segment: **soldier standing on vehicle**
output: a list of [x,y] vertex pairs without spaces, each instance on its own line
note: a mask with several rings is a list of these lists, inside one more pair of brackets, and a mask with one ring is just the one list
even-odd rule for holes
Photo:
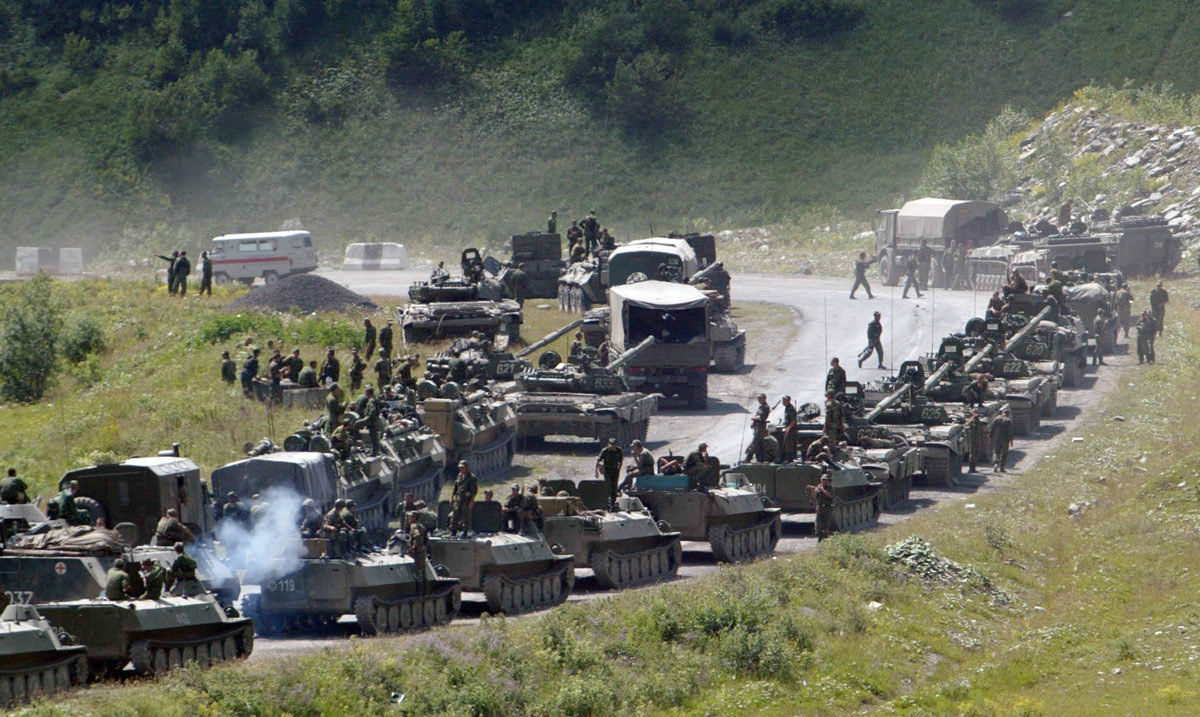
[[126,564],[123,558],[117,558],[114,562],[113,567],[107,570],[104,593],[104,597],[112,602],[121,601],[130,597],[130,578],[126,570]]
[[595,210],[590,210],[588,216],[582,221],[582,227],[586,254],[590,256],[594,253],[598,242],[600,225],[596,217]]
[[226,350],[221,352],[221,358],[220,371],[222,380],[229,384],[235,383],[237,379],[237,373],[236,366],[230,356],[230,352]]
[[544,523],[543,515],[538,500],[539,487],[535,484],[529,487],[526,495],[523,499],[521,511],[521,524],[520,529],[522,533],[530,533],[542,530]]
[[201,282],[198,295],[204,295],[206,292],[211,298],[213,274],[212,262],[207,251],[202,251],[200,263],[201,271]]
[[834,505],[836,499],[833,494],[828,473],[823,473],[820,478],[819,484],[815,486],[808,486],[810,493],[810,498],[815,508],[815,532],[819,543],[830,536]]
[[459,471],[453,485],[451,502],[452,510],[450,525],[450,532],[452,536],[459,530],[464,537],[472,528],[472,511],[473,503],[478,491],[478,481],[471,471],[468,462],[464,460],[459,462]]
[[168,262],[167,279],[168,291],[170,296],[176,295],[176,266],[179,256],[179,251],[174,251],[171,256],[161,255],[157,257]]
[[1169,293],[1163,286],[1163,282],[1159,281],[1149,295],[1152,316],[1156,324],[1157,331],[1157,335],[1161,336],[1165,326],[1165,315],[1166,305],[1169,301]]
[[917,259],[913,256],[909,256],[906,261],[905,266],[905,273],[906,277],[902,295],[902,299],[907,299],[910,288],[915,290],[917,298],[921,298],[922,295],[917,274],[918,270]]
[[991,428],[992,453],[994,464],[993,470],[1002,473],[1006,472],[1009,449],[1013,443],[1012,425],[1008,406],[1004,406],[997,417],[993,419]]
[[182,542],[175,542],[174,549],[177,556],[171,567],[169,574],[169,582],[172,595],[186,597],[206,594],[205,590],[197,578],[198,565],[194,558],[186,553]]
[[557,210],[552,210],[547,221],[547,234],[553,234],[557,233]]
[[581,354],[585,344],[582,332],[576,332],[573,340],[569,348],[569,359],[576,359]]
[[858,259],[855,261],[854,272],[855,279],[850,294],[850,299],[856,299],[855,294],[860,286],[866,290],[869,299],[874,299],[873,294],[868,279],[867,281],[866,272],[869,267],[878,260],[878,256],[869,260],[868,261],[866,252],[860,252]]
[[783,421],[784,425],[783,434],[782,457],[783,461],[790,462],[796,460],[798,449],[798,412],[790,396],[785,395],[782,400],[784,411]]
[[836,445],[840,440],[845,427],[844,408],[833,392],[827,392],[826,397],[824,432],[831,445]]
[[179,521],[176,509],[172,508],[167,510],[165,516],[161,518],[157,525],[154,538],[154,545],[164,547],[171,546],[178,542],[194,542],[195,538],[193,533]]
[[844,392],[847,381],[846,371],[840,365],[840,361],[838,357],[833,357],[830,362],[830,368],[827,374],[825,382],[825,392],[832,391],[835,395]]
[[186,296],[187,286],[187,279],[190,274],[191,268],[191,264],[186,255],[187,251],[179,251],[179,257],[174,265],[176,282],[176,288],[181,298]]
[[683,465],[683,472],[691,478],[692,487],[705,487],[712,479],[712,465],[710,464],[707,443],[701,442],[695,451],[691,452],[686,458]]
[[25,504],[30,502],[27,495],[28,487],[26,483],[18,476],[15,468],[8,468],[6,477],[0,483],[0,502],[7,504]]
[[521,493],[520,485],[514,483],[511,487],[511,492],[504,505],[502,512],[505,528],[509,532],[517,533],[520,532],[521,515],[521,510],[523,503],[523,497]]
[[1123,337],[1128,339],[1131,323],[1131,311],[1134,300],[1131,292],[1128,287],[1127,283],[1122,282],[1114,297],[1117,310],[1118,324],[1123,332]]
[[394,320],[388,319],[385,325],[378,333],[378,341],[381,353],[385,352],[388,357],[393,356],[394,335],[393,328]]
[[1155,363],[1155,357],[1154,344],[1158,329],[1157,323],[1148,310],[1144,310],[1135,326],[1135,330],[1137,343],[1138,363]]
[[427,564],[429,547],[428,536],[425,526],[421,524],[418,512],[414,511],[408,514],[408,546],[407,555],[413,558],[415,563],[414,567],[418,586],[418,594],[423,595],[427,593]]
[[70,525],[74,526],[89,525],[91,521],[91,515],[90,511],[78,509],[75,504],[75,497],[78,492],[78,481],[72,480],[60,493],[57,498],[58,510],[58,517],[64,520]]
[[765,420],[756,415],[751,420],[752,436],[750,444],[747,446],[744,458],[746,462],[763,462],[763,442],[768,433],[767,425]]
[[369,361],[375,351],[377,332],[370,319],[365,317],[363,321],[364,329],[364,344],[365,346],[364,359]]
[[326,359],[322,362],[318,376],[318,380],[322,385],[326,385],[336,383],[340,380],[340,363],[335,354],[335,350],[331,348],[327,350]]
[[615,505],[618,494],[618,485],[624,461],[624,454],[616,438],[609,438],[607,444],[601,451],[597,459],[595,467],[595,476],[599,477],[602,470],[610,494],[610,508]]
[[883,329],[881,321],[881,312],[875,311],[873,320],[868,324],[867,331],[868,346],[859,354],[858,361],[858,366],[861,370],[864,361],[874,352],[878,354],[878,369],[884,369],[884,356],[881,338]]
[[349,376],[351,380],[351,392],[357,392],[362,384],[363,375],[366,369],[366,364],[359,355],[358,349],[353,349],[349,371]]
[[969,442],[968,449],[969,471],[973,473],[977,471],[977,466],[983,453],[985,436],[988,427],[984,422],[979,409],[973,409],[971,415],[964,424],[964,430],[968,431]]
[[508,275],[510,291],[514,300],[522,307],[528,292],[528,278],[526,272],[524,271],[525,263],[518,263]]
[[254,348],[250,356],[244,361],[241,371],[240,377],[244,395],[248,397],[253,396],[253,380],[257,376],[259,369],[259,356],[262,350],[258,348]]
[[917,252],[917,262],[918,268],[919,288],[924,291],[927,291],[929,287],[928,283],[930,275],[932,260],[932,252],[926,239],[922,239]]
[[568,242],[568,253],[573,255],[573,251],[576,245],[581,243],[583,235],[582,229],[578,225],[578,220],[572,220],[571,224],[566,233],[566,238]]

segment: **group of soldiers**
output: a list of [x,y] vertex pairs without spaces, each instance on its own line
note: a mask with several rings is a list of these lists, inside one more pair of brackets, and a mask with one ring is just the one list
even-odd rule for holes
[[[175,250],[170,256],[158,254],[158,258],[168,262],[167,277],[168,292],[170,296],[185,297],[187,292],[187,282],[192,270],[191,262],[188,258],[186,250]],[[202,251],[200,257],[201,284],[198,293],[203,296],[206,292],[210,297],[212,292],[213,270],[212,262],[207,251]]]
[[161,598],[165,590],[177,597],[204,595],[206,591],[197,576],[198,565],[195,559],[187,553],[183,542],[175,542],[174,549],[176,556],[169,569],[149,557],[142,559],[140,565],[127,563],[123,558],[118,558],[107,572],[103,597],[111,601],[120,601],[132,599],[157,600]]
[[[601,226],[596,216],[595,210],[591,210],[583,220],[572,220],[571,224],[566,233],[566,237],[568,244],[568,254],[571,262],[579,262],[584,261],[602,251],[610,251],[616,248],[616,243],[607,228]],[[557,233],[557,211],[552,211],[547,221],[547,231],[552,234]]]

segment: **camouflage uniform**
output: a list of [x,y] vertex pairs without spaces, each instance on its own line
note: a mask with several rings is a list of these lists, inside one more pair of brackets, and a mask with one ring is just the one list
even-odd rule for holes
[[349,371],[349,376],[351,380],[351,392],[358,391],[362,384],[363,375],[367,367],[365,362],[357,353],[353,355],[351,365]]
[[620,471],[624,456],[622,449],[614,441],[605,446],[601,451],[597,459],[597,467],[602,469],[603,476],[609,487],[610,503],[615,503],[618,493],[618,485],[620,478]]
[[427,574],[426,575],[429,548],[427,530],[418,519],[408,524],[409,545],[407,554],[415,560],[414,570],[417,580],[419,594],[423,595],[428,591]]
[[130,579],[128,574],[125,569],[124,560],[118,559],[112,568],[107,571],[104,595],[104,597],[111,601],[120,601],[129,598]]
[[9,475],[0,482],[0,502],[8,504],[22,504],[30,502],[27,495],[28,488],[27,484],[21,479],[15,475]]
[[221,360],[221,376],[223,381],[229,384],[234,384],[237,380],[237,371],[236,366],[232,359],[226,353]]
[[1149,294],[1149,299],[1151,307],[1151,313],[1155,322],[1157,335],[1162,335],[1165,322],[1165,311],[1166,305],[1169,301],[1169,295],[1168,291],[1160,286],[1156,286]]
[[478,490],[478,480],[469,469],[464,473],[460,473],[454,481],[451,502],[453,512],[450,528],[452,533],[460,529],[464,534],[472,529],[472,505]]
[[819,542],[829,537],[831,533],[834,503],[835,499],[828,484],[824,479],[819,485],[810,487],[815,510],[815,532]]
[[1143,313],[1135,327],[1137,342],[1138,363],[1155,363],[1155,354],[1154,345],[1158,327],[1154,318],[1147,313]]
[[203,594],[206,592],[198,581],[196,573],[198,566],[196,560],[182,550],[177,549],[178,556],[172,565],[169,575],[172,595],[179,596],[190,596]]
[[1122,286],[1116,293],[1115,297],[1119,326],[1123,332],[1124,338],[1128,338],[1131,324],[1131,310],[1134,299],[1128,287]]
[[144,576],[145,589],[141,596],[141,599],[152,600],[157,600],[161,598],[166,580],[167,574],[164,568],[157,563]]
[[1012,423],[1006,411],[999,416],[993,419],[991,429],[992,453],[995,471],[1006,472],[1008,453],[1012,440]]
[[177,542],[187,542],[195,538],[190,531],[175,516],[164,516],[157,524],[154,541],[156,546],[172,546]]

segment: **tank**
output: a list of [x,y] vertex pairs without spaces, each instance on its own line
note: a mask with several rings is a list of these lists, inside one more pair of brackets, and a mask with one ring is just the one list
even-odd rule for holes
[[605,511],[609,496],[606,482],[601,480],[581,480],[578,485],[570,480],[548,481],[537,501],[543,513],[543,533],[547,541],[573,556],[576,568],[591,568],[598,584],[607,589],[622,589],[664,580],[676,575],[682,560],[680,534],[665,524],[659,524],[636,497],[619,496],[615,511]]
[[9,605],[0,616],[0,707],[11,708],[42,695],[49,697],[87,683],[89,672],[85,647],[74,644],[74,638],[45,620],[33,607],[22,605]]
[[[82,526],[53,528],[47,525],[44,529],[15,536],[0,554],[0,582],[4,587],[4,600],[12,604],[35,604],[90,599],[103,593],[107,572],[118,558],[124,558],[127,564],[138,564],[148,556],[166,567],[174,563],[175,553],[171,547],[147,546],[129,547],[115,531]],[[223,607],[236,604],[241,588],[239,578],[205,546],[188,546],[188,553],[197,561],[197,576],[206,590],[214,594]],[[131,577],[137,583],[141,581],[135,572]]]
[[[870,482],[879,488],[878,501],[880,510],[885,510],[909,499],[913,484],[924,477],[924,453],[923,448],[909,444],[902,435],[891,432],[887,426],[857,425],[853,420],[847,428],[848,444],[839,447],[839,456],[851,467],[859,468],[868,474]],[[816,404],[805,404],[801,409],[801,421],[798,425],[797,439],[798,463],[805,463],[803,456],[809,445],[823,436],[823,425],[811,420],[820,414]],[[772,433],[782,447],[784,428],[781,423],[772,427]],[[774,501],[778,499],[766,492]]]
[[37,611],[50,623],[72,635],[87,648],[89,667],[97,675],[114,674],[130,662],[137,673],[158,675],[185,665],[209,666],[220,661],[248,657],[253,648],[254,627],[250,619],[243,617],[229,617],[212,596],[205,595],[196,597],[164,597],[158,600],[134,600],[114,602],[93,599],[40,604]]
[[[572,555],[557,555],[541,534],[517,534],[502,532],[502,510],[498,501],[476,501],[472,515],[473,531],[466,537],[451,537],[442,529],[430,535],[430,561],[446,569],[450,575],[460,580],[464,591],[483,592],[489,612],[515,614],[549,607],[564,602],[573,588],[575,580]],[[451,507],[445,500],[439,504],[439,525],[445,528]]]
[[585,319],[577,319],[516,352],[497,350],[491,342],[480,343],[473,339],[462,338],[454,340],[449,348],[435,357],[426,360],[426,378],[438,384],[448,381],[462,382],[481,375],[494,382],[512,381],[517,374],[533,369],[533,363],[528,357],[534,352],[581,326]]
[[1062,366],[1061,386],[1074,388],[1084,373],[1089,352],[1088,331],[1078,316],[1063,314],[1044,297],[1034,293],[1012,295],[1009,304],[1010,308],[1005,320],[1006,328],[1010,333],[1015,333],[1025,326],[1036,315],[1046,314],[1024,341],[1017,342],[1009,341],[1007,349],[1014,357],[1031,362],[1056,362]]
[[772,553],[782,534],[781,512],[779,508],[767,507],[765,496],[733,474],[724,474],[711,485],[695,485],[686,474],[650,475],[636,477],[630,496],[640,500],[657,520],[664,521],[679,532],[683,540],[707,541],[717,562],[743,562]]
[[467,460],[477,477],[484,478],[506,470],[511,464],[515,450],[514,441],[517,432],[518,420],[512,399],[484,390],[477,391],[465,396],[457,395],[457,384],[447,383],[442,386],[441,394],[448,397],[430,397],[421,401],[418,410],[423,422],[435,433],[446,450],[447,466],[456,466],[460,460]]
[[838,499],[833,510],[832,529],[841,533],[876,525],[881,509],[880,496],[883,491],[883,484],[876,482],[870,472],[847,461],[833,468],[811,463],[797,462],[783,464],[759,463],[745,463],[732,467],[726,476],[729,480],[752,485],[785,511],[791,513],[815,513],[815,506],[811,499],[808,488],[819,484],[822,474],[829,473],[834,494]]
[[[358,554],[346,559],[327,557],[329,540],[309,539],[303,541],[306,552],[299,560],[267,559],[251,565],[247,572],[247,580],[259,582],[260,592],[246,595],[242,601],[243,614],[253,619],[260,635],[273,635],[335,623],[342,615],[356,615],[360,633],[366,636],[428,628],[449,623],[457,614],[462,599],[458,579],[439,577],[428,562],[418,566],[412,557],[378,551]],[[428,589],[421,595],[418,570],[424,573]],[[268,574],[270,579],[253,576]]]
[[538,363],[548,367],[517,374],[517,391],[513,396],[518,417],[518,435],[524,440],[532,439],[539,440],[549,435],[574,436],[604,440],[615,438],[624,450],[633,440],[646,438],[650,419],[657,409],[657,396],[631,391],[624,376],[619,371],[620,367],[656,342],[653,337],[649,337],[605,366],[597,366],[598,352],[590,347],[584,348],[575,363],[561,363],[558,355],[553,351],[543,354]]
[[508,336],[511,341],[519,338],[522,321],[521,307],[514,300],[503,299],[495,301],[468,301],[423,303],[410,303],[396,310],[405,343],[427,342],[479,331],[492,340],[501,335]]

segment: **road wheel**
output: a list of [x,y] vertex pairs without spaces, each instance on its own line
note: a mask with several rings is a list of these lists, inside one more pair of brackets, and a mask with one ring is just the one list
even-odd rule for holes
[[879,270],[881,283],[887,286],[894,286],[898,284],[898,275],[893,264],[893,259],[891,255],[886,255],[879,261]]
[[357,618],[360,631],[364,636],[375,636],[378,632],[378,627],[375,622],[376,611],[375,608],[375,599],[371,596],[360,596],[354,600],[354,611]]
[[213,275],[214,282],[218,285],[222,285],[230,283],[230,278],[228,274],[224,272],[218,272]]
[[263,274],[263,277],[265,284],[270,285],[275,283],[280,279],[277,273],[273,271],[268,271]]

